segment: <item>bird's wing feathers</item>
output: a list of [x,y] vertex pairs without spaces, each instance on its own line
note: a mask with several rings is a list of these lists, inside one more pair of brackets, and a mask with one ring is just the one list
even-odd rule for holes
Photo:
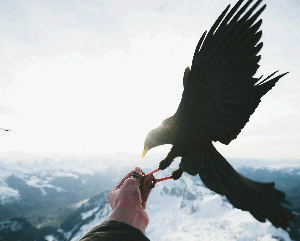
[[269,80],[269,77],[259,83],[260,78],[252,78],[259,67],[260,56],[256,56],[261,49],[263,44],[259,42],[262,32],[258,30],[263,20],[255,22],[266,6],[261,7],[258,11],[251,16],[262,0],[258,0],[247,12],[246,10],[253,0],[249,0],[241,7],[243,0],[241,0],[228,12],[230,5],[221,14],[208,33],[204,33],[199,41],[195,51],[190,72],[188,78],[183,94],[183,98],[190,98],[191,93],[187,93],[192,91],[197,97],[193,97],[195,113],[203,112],[203,106],[210,110],[206,117],[202,115],[198,116],[200,122],[205,119],[210,125],[210,138],[215,141],[219,141],[225,144],[229,144],[231,140],[235,139],[245,125],[249,120],[250,115],[254,112],[260,102],[260,98],[272,88],[275,84],[284,74]]

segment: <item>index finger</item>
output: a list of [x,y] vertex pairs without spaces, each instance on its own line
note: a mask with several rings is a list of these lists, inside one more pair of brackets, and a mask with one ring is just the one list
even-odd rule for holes
[[130,178],[132,173],[134,170],[133,170],[130,172],[122,179],[121,180],[119,183],[119,184],[116,185],[116,189],[117,189],[121,188],[126,179]]

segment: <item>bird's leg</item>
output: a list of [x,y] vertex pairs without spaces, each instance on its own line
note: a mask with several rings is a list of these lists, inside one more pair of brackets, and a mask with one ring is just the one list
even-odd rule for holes
[[184,171],[180,168],[178,168],[178,169],[172,172],[171,176],[166,177],[158,179],[154,179],[153,183],[151,188],[155,187],[155,184],[158,182],[170,179],[174,179],[174,181],[178,179],[182,176],[183,172]]
[[172,178],[175,180],[179,179],[181,177],[183,173],[183,169],[182,169],[179,167],[178,169],[173,171],[171,175],[171,179]]
[[[153,172],[154,173],[160,170],[159,168],[154,170],[154,171],[151,172],[144,176],[142,177],[144,178],[146,177],[147,178],[152,175],[153,179],[151,188],[154,188],[156,183],[162,181],[170,179],[174,179],[174,181],[179,179],[182,175],[184,170],[179,167],[178,169],[173,171],[171,175],[171,176],[166,177],[158,179],[155,179],[153,176]],[[141,186],[144,187],[144,185]],[[147,179],[145,180],[147,181]]]
[[[140,183],[139,188],[142,189],[144,188],[149,181],[152,182],[150,189],[154,188],[156,183],[162,181],[170,179],[173,179],[172,176],[162,178],[158,179],[154,179],[156,178],[152,175],[156,172],[160,170],[159,168],[143,176],[139,174],[134,171],[131,175],[132,176],[136,178],[140,179]],[[177,178],[178,179],[181,175]]]
[[159,163],[159,169],[162,170],[163,170],[170,166],[173,161],[173,159],[169,158],[166,157],[166,158]]
[[[153,172],[146,175],[141,175],[138,173],[134,171],[132,171],[134,172],[130,175],[135,178],[140,179],[140,182],[139,189],[143,189],[148,181],[152,181],[152,185],[150,185],[154,187],[155,183],[156,183],[156,179],[154,178],[153,173],[159,170],[160,169],[157,169],[153,171]],[[152,176],[152,180],[148,178],[151,178]]]
[[158,168],[154,170],[146,175],[147,176],[151,175],[159,171],[161,169]]
[[160,162],[159,167],[160,170],[163,170],[170,166],[173,161],[177,156],[175,153],[174,148],[173,150],[173,146],[172,148],[165,159]]
[[[154,188],[156,183],[162,181],[170,179],[172,179],[176,180],[180,178],[183,172],[184,171],[180,168],[174,171],[171,176],[162,178],[160,179],[155,179],[153,175],[155,173],[160,170],[163,170],[170,166],[170,165],[173,161],[178,155],[176,155],[176,150],[175,150],[172,148],[165,159],[160,162],[159,167],[160,168],[156,169],[149,173],[143,176],[138,174],[134,173],[131,175],[133,176],[140,179],[140,189],[144,188],[145,184],[146,183],[150,180],[152,181],[151,189],[152,188]],[[152,177],[151,179],[148,178]]]

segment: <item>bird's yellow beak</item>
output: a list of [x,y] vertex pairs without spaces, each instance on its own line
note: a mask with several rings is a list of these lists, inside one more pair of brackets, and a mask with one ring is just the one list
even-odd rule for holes
[[144,157],[149,149],[149,147],[145,147],[143,151],[142,158]]

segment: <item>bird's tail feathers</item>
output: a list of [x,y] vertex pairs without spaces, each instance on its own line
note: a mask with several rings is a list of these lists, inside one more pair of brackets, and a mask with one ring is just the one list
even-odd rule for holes
[[254,181],[247,178],[236,172],[233,168],[220,153],[216,150],[212,144],[206,149],[201,150],[201,159],[197,163],[197,168],[202,181],[208,188],[221,195],[225,195],[232,205],[245,211],[249,211],[258,221],[265,222],[267,218],[274,226],[286,229],[289,225],[290,221],[294,220],[294,216],[292,212],[281,204],[291,204],[285,200],[285,194],[279,190],[274,188],[275,184],[274,182],[270,183],[263,183]]

